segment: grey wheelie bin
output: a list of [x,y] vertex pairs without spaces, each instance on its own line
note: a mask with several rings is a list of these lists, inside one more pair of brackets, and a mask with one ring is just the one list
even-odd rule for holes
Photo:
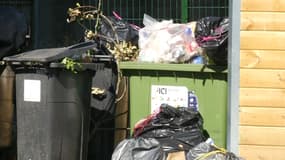
[[40,49],[27,52],[13,56],[3,58],[7,63],[12,66],[16,74],[16,101],[17,123],[17,154],[18,160],[85,160],[87,157],[88,133],[89,127],[89,114],[92,78],[97,70],[104,68],[104,64],[99,62],[97,63],[81,63],[80,71],[77,73],[67,70],[63,64],[59,63],[64,57],[79,57],[89,49],[97,46],[91,42],[86,42],[69,47],[46,49]]

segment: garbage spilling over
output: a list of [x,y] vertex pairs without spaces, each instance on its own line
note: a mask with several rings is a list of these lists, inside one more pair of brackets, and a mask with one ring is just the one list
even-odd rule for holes
[[[95,30],[86,29],[85,34],[85,39],[94,40],[105,53],[113,55],[117,62],[122,61],[129,61],[149,63],[201,64],[223,66],[227,66],[227,44],[229,25],[229,19],[224,17],[206,17],[193,21],[185,23],[177,23],[172,20],[163,20],[159,21],[144,13],[143,21],[144,27],[139,27],[134,24],[127,23],[118,13],[112,12],[113,16],[105,16],[98,10],[89,6],[82,6],[78,5],[75,9],[69,9],[69,17],[68,22],[76,21],[80,23],[85,20],[95,20]],[[153,112],[146,118],[141,120],[134,126],[133,137],[122,141],[118,144],[112,154],[112,160],[173,160],[177,159],[182,160],[206,160],[210,159],[223,160],[241,160],[236,155],[216,146],[207,131],[203,126],[203,118],[198,110],[197,97],[191,96],[192,100],[188,105],[193,107],[182,106],[176,107],[166,104],[162,104],[157,112]]]
[[112,156],[112,160],[178,160],[176,159],[183,160],[242,160],[234,154],[216,146],[208,133],[203,127],[203,119],[199,112],[187,107],[180,107],[176,108],[162,103],[159,112],[150,115],[145,119],[138,122],[134,129],[133,138],[122,140],[117,146]]
[[92,20],[96,21],[95,32],[91,29],[86,29],[85,34],[85,39],[99,40],[101,44],[105,46],[115,57],[119,61],[131,61],[155,63],[181,63],[204,64],[227,66],[227,44],[229,25],[229,19],[222,17],[206,17],[193,21],[185,23],[176,23],[171,20],[165,20],[159,21],[144,13],[143,20],[144,27],[140,27],[134,24],[131,24],[126,21],[117,13],[113,11],[113,16],[105,16],[99,11],[89,6],[82,6],[78,5],[75,9],[69,9],[69,17],[68,22],[70,23],[75,21],[81,24],[81,21],[88,20]]
[[138,61],[144,62],[165,63],[183,63],[206,64],[227,65],[227,42],[229,26],[229,22],[228,18],[216,17],[206,17],[199,20],[187,23],[175,23],[171,20],[164,20],[160,22],[156,21],[151,17],[145,14],[144,17],[144,27],[139,30],[139,45],[140,53],[139,51]]

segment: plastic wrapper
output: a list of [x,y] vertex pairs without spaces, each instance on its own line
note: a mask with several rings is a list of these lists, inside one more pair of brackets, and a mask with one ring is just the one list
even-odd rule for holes
[[158,21],[150,16],[146,14],[144,14],[143,20],[143,24],[146,26],[150,26],[156,23],[158,23]]
[[217,65],[227,65],[227,58],[228,38],[229,24],[229,20],[228,18],[218,17],[206,17],[197,21],[197,23],[195,31],[195,36],[196,40],[199,45],[199,46],[203,48],[205,53],[212,62]]
[[201,143],[190,150],[189,151],[187,154],[186,159],[189,160],[241,160],[243,159],[236,156],[236,155],[230,152],[225,151],[227,150],[217,148],[217,147],[205,142],[203,142]]
[[166,20],[159,22],[154,21],[150,16],[144,16],[148,19],[144,19],[146,26],[139,30],[139,45],[140,51],[139,55],[138,60],[144,62],[152,62],[159,63],[157,62],[168,63],[179,63],[186,62],[190,61],[191,57],[200,53],[199,47],[194,38],[194,33],[191,28],[193,24],[183,24],[173,23],[171,20],[167,21]]
[[203,128],[203,121],[202,117],[200,113],[191,108],[181,107],[175,108],[171,106],[167,105],[162,105],[160,108],[160,112],[151,116],[138,124],[135,128],[134,135],[137,137],[152,138],[156,138],[161,144],[164,151],[166,152],[187,151],[198,144],[206,140],[209,136]]
[[165,154],[162,149],[160,144],[156,139],[150,138],[143,138],[139,137],[139,138],[126,139],[120,142],[117,146],[115,150],[112,155],[112,160],[165,160],[166,158]]

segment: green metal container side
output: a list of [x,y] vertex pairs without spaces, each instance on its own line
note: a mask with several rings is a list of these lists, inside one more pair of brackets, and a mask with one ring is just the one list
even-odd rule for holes
[[214,140],[215,144],[221,147],[226,147],[227,112],[227,75],[226,71],[222,72],[215,72],[214,70],[207,68],[203,70],[203,65],[185,64],[160,64],[146,63],[124,62],[119,65],[123,75],[129,77],[130,111],[129,110],[130,118],[130,126],[132,130],[136,122],[150,114],[151,110],[151,85],[185,86],[190,90],[194,91],[197,96],[198,96],[199,110],[204,119],[204,127],[209,133],[211,138]]

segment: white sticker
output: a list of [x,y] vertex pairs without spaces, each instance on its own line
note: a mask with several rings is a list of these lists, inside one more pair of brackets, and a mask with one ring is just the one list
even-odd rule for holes
[[24,101],[36,102],[40,102],[41,100],[41,81],[39,80],[24,80]]
[[152,85],[151,88],[151,113],[152,113],[157,110],[160,106],[160,105],[164,103],[170,105],[174,107],[187,107],[188,105],[188,91],[187,87],[183,86],[170,86],[156,85]]

